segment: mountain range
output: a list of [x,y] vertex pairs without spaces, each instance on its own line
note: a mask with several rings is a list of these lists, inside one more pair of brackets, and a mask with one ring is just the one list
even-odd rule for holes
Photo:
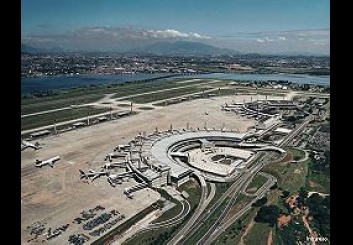
[[142,53],[146,53],[160,55],[180,55],[184,56],[205,55],[212,55],[235,54],[240,54],[237,51],[229,49],[223,48],[219,48],[214,46],[199,42],[181,41],[162,41],[164,42],[159,42],[143,46],[144,47],[137,48],[130,50],[131,52]]
[[[216,47],[211,45],[200,42],[182,41],[161,41],[158,42],[137,47],[131,49],[127,49],[121,52],[138,53],[157,55],[180,56],[195,56],[210,55],[239,54],[240,52],[230,49]],[[72,50],[65,50],[59,47],[47,48],[33,47],[23,43],[21,43],[21,53],[56,53],[69,52]]]

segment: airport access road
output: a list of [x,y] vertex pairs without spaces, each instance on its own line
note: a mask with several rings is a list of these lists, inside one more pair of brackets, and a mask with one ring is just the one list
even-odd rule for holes
[[[187,242],[201,227],[213,214],[225,200],[226,198],[230,197],[230,201],[227,204],[225,208],[220,215],[222,220],[231,208],[235,203],[236,197],[239,192],[244,184],[250,178],[254,175],[260,170],[262,166],[258,164],[255,164],[246,172],[238,176],[235,181],[219,199],[205,212],[201,215],[199,217],[195,222],[193,226],[183,234],[178,233],[179,238],[175,238],[176,243],[167,243],[171,245],[182,244],[187,244]],[[214,228],[217,226],[213,225],[206,233],[212,233]],[[257,159],[260,160],[261,158]]]
[[205,180],[201,174],[194,173],[194,174],[199,180],[200,181],[202,190],[199,204],[193,215],[182,229],[174,236],[172,240],[168,242],[168,245],[175,244],[176,244],[183,238],[183,234],[184,234],[189,230],[199,217],[209,203],[210,201],[213,197],[215,193],[215,186],[212,182],[211,189],[211,191],[208,195],[208,188],[206,183]]
[[266,194],[270,189],[277,181],[275,177],[271,175],[267,175],[268,179],[268,181],[255,193],[257,194],[255,198],[248,204],[238,212],[235,214],[230,218],[226,220],[217,227],[216,228],[213,233],[210,234],[207,239],[204,239],[202,243],[197,244],[208,245],[210,244],[230,226],[244,214],[249,211],[252,207],[252,204],[266,195]]
[[[248,172],[250,173],[246,176],[245,176],[243,180],[239,185],[237,191],[233,193],[230,200],[227,204],[224,210],[217,220],[197,243],[199,245],[209,244],[218,236],[230,225],[237,219],[240,217],[251,208],[251,204],[265,195],[277,180],[276,178],[270,175],[265,176],[268,177],[268,181],[256,192],[256,197],[252,201],[239,211],[230,218],[227,217],[230,211],[236,204],[236,200],[240,193],[244,189],[249,185],[251,181],[248,181],[253,178],[254,174],[256,175],[260,168],[259,168],[253,172],[255,173]],[[236,219],[232,222],[229,222],[233,219]]]
[[289,134],[288,133],[287,137],[277,146],[282,147],[288,144],[291,140],[302,132],[302,131],[308,124],[313,118],[310,114],[304,121]]

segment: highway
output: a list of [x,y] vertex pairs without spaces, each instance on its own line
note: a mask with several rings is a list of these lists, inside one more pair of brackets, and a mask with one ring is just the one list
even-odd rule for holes
[[[208,197],[208,189],[205,180],[200,174],[194,173],[195,177],[198,178],[201,184],[201,195],[199,204],[196,209],[193,215],[185,225],[173,238],[168,244],[175,244],[184,236],[181,234],[185,234],[191,227],[200,215],[204,210],[208,204],[210,200]],[[212,191],[214,196],[215,191],[211,189],[211,193]]]
[[[168,243],[169,245],[180,244],[185,244],[187,240],[191,238],[194,233],[204,225],[204,222],[214,213],[227,197],[231,198],[221,215],[223,217],[225,217],[227,213],[235,202],[236,198],[236,194],[240,191],[243,184],[249,178],[260,170],[261,165],[255,165],[250,169],[253,170],[244,173],[238,177],[235,181],[227,190],[213,205],[213,206],[208,209],[206,213],[204,213],[196,220],[194,224],[186,233],[182,234],[178,233],[178,237],[172,240],[179,242],[172,243]],[[207,233],[209,233],[213,231],[212,227],[216,226],[214,224]]]
[[288,135],[287,136],[278,146],[281,147],[285,146],[287,144],[296,136],[302,131],[313,118],[310,114],[304,121],[304,122],[295,129]]
[[157,223],[153,223],[149,225],[147,226],[149,227],[142,229],[145,230],[158,229],[172,225],[174,225],[180,222],[187,216],[191,209],[190,203],[185,200],[184,200],[180,202],[182,205],[182,210],[179,214],[172,218],[167,220],[162,221]]
[[[203,240],[202,243],[197,243],[200,244],[210,244],[220,235],[230,226],[238,219],[244,214],[251,209],[253,203],[265,196],[266,194],[269,190],[277,181],[277,179],[273,176],[265,173],[259,172],[259,174],[260,174],[267,177],[268,181],[260,188],[259,188],[255,194],[249,194],[255,196],[255,198],[248,204],[238,212],[235,214],[230,218],[221,222],[208,237],[208,238]],[[248,185],[244,185],[246,189],[246,187]]]
[[266,177],[269,177],[267,182],[256,192],[256,196],[251,202],[238,212],[230,218],[226,218],[229,212],[236,204],[236,200],[239,194],[242,193],[242,190],[245,190],[250,183],[252,179],[262,167],[262,164],[256,165],[251,169],[255,171],[251,171],[247,172],[240,180],[239,184],[230,197],[230,201],[227,204],[224,210],[217,220],[209,229],[204,235],[198,242],[197,245],[209,244],[219,235],[230,225],[235,221],[229,223],[229,220],[235,219],[234,216],[238,218],[240,217],[247,211],[251,208],[251,204],[265,195],[269,190],[269,189],[277,180],[276,178],[270,175],[266,175]]

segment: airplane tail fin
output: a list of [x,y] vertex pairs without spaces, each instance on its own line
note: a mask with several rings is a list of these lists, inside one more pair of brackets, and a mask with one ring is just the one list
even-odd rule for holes
[[110,186],[115,187],[115,184],[109,176],[108,175],[107,181],[109,182]]
[[36,159],[35,162],[35,164],[38,164],[42,162],[41,160]]
[[83,170],[79,169],[80,175],[80,179],[85,178],[87,179],[88,178],[86,174]]

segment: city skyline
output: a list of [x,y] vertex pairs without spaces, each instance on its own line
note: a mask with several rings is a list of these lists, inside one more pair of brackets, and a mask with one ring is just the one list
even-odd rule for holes
[[145,1],[93,1],[89,0],[85,1],[65,0],[58,2],[51,2],[40,0],[21,0],[21,42],[30,46],[48,48],[59,47],[65,50],[90,50],[117,51],[126,50],[159,41],[170,41],[179,40],[203,42],[217,47],[232,49],[244,53],[254,52],[267,54],[276,53],[309,53],[325,55],[330,55],[330,2],[325,0],[319,1],[279,1],[275,0],[265,1],[254,0],[248,1],[243,0],[219,2],[209,0],[205,1],[170,1],[153,0]]

